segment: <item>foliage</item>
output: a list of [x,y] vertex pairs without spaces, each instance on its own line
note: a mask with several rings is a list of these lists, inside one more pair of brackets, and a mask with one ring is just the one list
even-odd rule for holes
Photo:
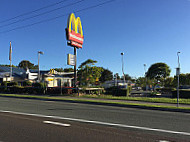
[[118,73],[116,73],[115,75],[114,73],[114,78],[118,77],[117,78],[117,80],[120,80],[120,77]]
[[3,82],[2,82],[1,86],[7,87],[6,86],[8,85],[6,84],[10,82],[5,81]]
[[85,62],[81,63],[82,64],[78,67],[81,68],[88,66],[91,66],[95,64],[96,62],[97,64],[97,61],[90,59],[86,60]]
[[[186,73],[188,74],[180,74],[179,79],[180,85],[190,85],[190,73]],[[178,78],[179,77],[175,76],[174,75],[173,86],[177,86]]]
[[174,77],[167,77],[164,82],[165,82],[164,85],[166,87],[173,87],[174,85],[173,86]]
[[160,80],[164,79],[169,76],[171,71],[168,65],[164,63],[156,63],[152,65],[151,65],[146,74],[146,78],[147,77],[150,79],[156,79],[158,81],[162,81]]
[[94,84],[99,81],[99,79],[101,76],[101,74],[103,70],[103,68],[95,66],[94,67],[94,63],[96,63],[98,62],[90,59],[88,59],[79,66],[78,77],[79,82],[80,80],[80,85],[85,85],[89,86],[90,84]]
[[54,68],[55,71],[59,72],[63,72],[64,71],[63,68]]
[[18,67],[23,68],[36,69],[38,69],[38,65],[34,65],[34,64],[27,60],[22,60],[18,65]]
[[153,79],[151,79],[143,77],[139,77],[136,81],[136,86],[141,87],[146,87],[146,85],[155,85],[156,83],[157,82]]
[[[190,89],[179,89],[179,98],[187,98],[185,99],[190,98]],[[173,91],[172,92],[172,96],[173,98],[177,98],[177,90]]]
[[23,86],[32,86],[32,83],[29,81],[24,81],[23,84]]
[[[0,64],[0,66],[11,67],[10,65],[4,64]],[[16,67],[18,66],[12,65],[12,67]]]
[[32,86],[34,87],[41,88],[45,87],[45,84],[40,82],[41,83],[36,82],[38,83],[33,83]]
[[100,80],[102,83],[106,81],[112,80],[113,78],[113,72],[109,71],[111,70],[105,69],[103,67],[103,72],[101,74]]
[[18,82],[9,82],[8,81],[7,86],[18,86]]
[[[132,79],[131,75],[130,77],[129,74],[125,74],[124,77],[125,75],[125,80],[127,81],[131,81]],[[123,75],[121,79],[123,80]]]
[[65,67],[64,72],[74,72],[74,69],[72,68],[66,68]]
[[129,86],[126,88],[122,89],[114,86],[114,87],[107,88],[106,90],[106,94],[110,94],[114,96],[129,96],[131,92],[131,86]]

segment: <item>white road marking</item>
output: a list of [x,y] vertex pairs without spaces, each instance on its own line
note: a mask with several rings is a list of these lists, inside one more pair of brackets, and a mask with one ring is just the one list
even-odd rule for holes
[[52,124],[66,127],[72,126],[70,124],[66,124],[57,122],[49,121],[43,121],[43,123],[50,124]]
[[145,127],[135,126],[127,125],[123,124],[111,123],[96,121],[88,120],[81,119],[71,118],[56,116],[49,116],[40,114],[36,114],[24,113],[20,112],[8,111],[0,110],[0,112],[7,113],[15,114],[20,115],[33,116],[47,118],[51,118],[55,119],[66,120],[80,122],[87,123],[98,124],[110,126],[114,126],[126,128],[130,128],[143,130],[152,131],[161,132],[175,134],[185,135],[190,136],[190,133],[187,132],[175,131],[161,129],[151,128]]

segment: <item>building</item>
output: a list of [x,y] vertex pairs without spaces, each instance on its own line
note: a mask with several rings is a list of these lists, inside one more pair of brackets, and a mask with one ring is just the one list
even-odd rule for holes
[[[22,68],[13,67],[12,70],[12,78],[10,75],[10,67],[2,66],[0,66],[0,83],[4,82],[5,81],[12,81],[21,83],[25,81],[29,81],[33,83],[38,81],[38,70],[36,69],[26,69],[26,70]],[[40,71],[40,78],[41,82],[43,82],[47,84],[47,87],[52,87],[65,86],[70,87],[72,86],[73,74],[75,73],[71,72],[57,72],[54,70],[49,70],[43,71],[44,70]]]

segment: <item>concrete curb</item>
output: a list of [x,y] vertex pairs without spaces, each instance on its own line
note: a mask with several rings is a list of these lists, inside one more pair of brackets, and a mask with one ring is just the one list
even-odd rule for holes
[[67,99],[63,100],[58,98],[57,99],[53,98],[54,99],[48,98],[35,98],[35,97],[33,98],[29,96],[28,97],[26,96],[20,97],[22,96],[8,96],[0,95],[0,97],[16,98],[25,99],[41,100],[46,101],[57,101],[62,102],[77,103],[91,104],[96,105],[114,106],[121,107],[135,108],[142,109],[153,110],[166,111],[177,112],[190,113],[190,110],[182,109],[177,109],[167,108],[157,107],[153,107],[143,106],[135,104],[117,104],[113,102],[114,103],[106,102],[91,102],[91,99],[90,101],[86,100],[87,101],[81,100],[68,100],[70,99],[66,100]]

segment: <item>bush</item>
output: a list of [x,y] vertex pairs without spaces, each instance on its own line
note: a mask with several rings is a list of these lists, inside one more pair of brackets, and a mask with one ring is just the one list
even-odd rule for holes
[[45,84],[43,83],[33,83],[32,86],[34,87],[41,88],[45,87]]
[[126,87],[128,88],[121,88],[115,87],[111,87],[107,89],[106,90],[106,94],[110,94],[114,96],[129,96],[131,92],[131,88],[132,90],[131,86]]
[[24,81],[23,84],[23,86],[32,86],[32,83],[29,81]]
[[[190,98],[190,89],[180,89],[179,92],[179,98]],[[173,98],[177,98],[177,90],[173,91],[172,92],[172,96]]]
[[6,84],[10,82],[4,81],[6,82],[2,82],[1,86],[7,87],[6,86],[8,85]]
[[7,86],[18,86],[18,82],[9,82],[8,81]]
[[[61,88],[59,87],[48,87],[46,93],[49,94],[61,94]],[[62,94],[72,94],[73,93],[73,89],[65,87],[63,88],[62,86]]]
[[156,88],[156,92],[157,91],[164,94],[168,94],[172,93],[173,90],[174,92],[174,88],[168,87],[164,87],[166,88]]

